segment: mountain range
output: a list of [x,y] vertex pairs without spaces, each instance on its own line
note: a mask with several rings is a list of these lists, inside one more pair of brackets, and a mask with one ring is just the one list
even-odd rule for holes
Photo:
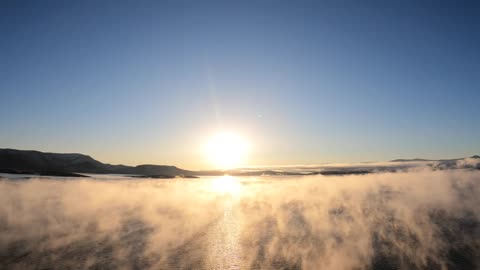
[[[325,165],[302,170],[286,170],[282,168],[262,170],[242,170],[242,169],[223,171],[219,170],[201,171],[195,171],[182,169],[175,166],[146,164],[137,166],[115,165],[100,162],[88,155],[73,153],[51,153],[29,150],[5,149],[0,149],[0,173],[45,175],[52,176],[60,176],[85,177],[81,174],[126,174],[144,178],[162,178],[208,176],[215,176],[227,174],[231,175],[242,176],[277,175],[313,175],[317,174],[330,175],[362,174],[383,171],[388,171],[393,172],[411,167],[408,163],[425,163],[433,169],[454,169],[461,168],[480,169],[480,156],[476,155],[469,158],[447,159],[437,160],[421,159],[417,158],[413,159],[398,159],[388,162],[387,165],[361,165],[345,167],[331,166]],[[478,160],[476,161],[467,163],[463,162],[470,160]]]
[[31,174],[69,176],[65,174],[79,173],[106,174],[129,174],[147,176],[193,176],[197,174],[196,172],[181,169],[174,166],[158,165],[152,165],[148,164],[136,166],[117,165],[113,165],[100,162],[87,155],[75,153],[48,153],[37,151],[9,149],[0,149],[0,172],[15,173],[22,173]]

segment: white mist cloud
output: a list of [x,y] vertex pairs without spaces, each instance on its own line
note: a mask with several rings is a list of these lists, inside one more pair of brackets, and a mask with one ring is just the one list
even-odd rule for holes
[[477,255],[480,250],[479,224],[480,212],[480,172],[467,170],[437,171],[417,168],[413,171],[398,173],[383,173],[355,176],[264,177],[234,178],[235,185],[218,189],[219,181],[208,179],[143,181],[136,180],[61,180],[41,179],[0,181],[0,264],[7,269],[34,269],[44,267],[84,269],[96,268],[125,269],[331,269],[383,269],[392,266],[405,269],[429,268],[446,269],[457,265],[459,259],[467,269],[480,266]]

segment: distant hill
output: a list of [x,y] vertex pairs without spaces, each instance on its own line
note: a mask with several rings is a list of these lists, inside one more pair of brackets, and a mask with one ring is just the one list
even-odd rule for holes
[[423,159],[419,158],[416,158],[412,159],[397,159],[389,161],[391,162],[422,162],[433,161],[437,161],[435,160]]
[[[452,161],[456,161],[464,159],[464,158],[446,159],[437,159],[439,160],[427,159],[415,158],[413,159],[397,159],[389,161],[391,162],[443,162]],[[479,155],[475,155],[469,158],[477,159],[480,159],[480,157]]]
[[193,176],[196,172],[181,169],[174,166],[158,165],[147,165],[131,166],[106,164],[96,160],[87,155],[72,153],[67,154],[59,153],[48,153],[37,151],[20,150],[10,149],[0,149],[0,171],[9,172],[13,172],[17,171],[23,173],[28,172],[36,174],[45,174],[45,172],[50,172],[50,174],[73,173],[117,174],[159,175],[170,176]]

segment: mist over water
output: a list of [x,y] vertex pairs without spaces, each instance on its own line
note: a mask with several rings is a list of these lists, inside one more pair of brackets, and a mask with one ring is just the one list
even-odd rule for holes
[[19,180],[3,179],[0,183],[0,265],[2,269],[480,269],[480,170],[453,170],[435,171],[418,168],[414,171],[347,176],[233,177],[163,180],[141,180],[118,176],[94,176],[89,180],[42,178]]

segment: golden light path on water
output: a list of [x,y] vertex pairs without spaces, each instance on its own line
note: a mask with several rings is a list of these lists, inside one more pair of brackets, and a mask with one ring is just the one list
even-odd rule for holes
[[215,225],[210,229],[207,238],[208,248],[206,263],[209,269],[232,269],[242,269],[242,261],[240,240],[241,228],[241,220],[236,209],[236,205],[243,189],[239,179],[231,176],[223,176],[211,180],[210,189],[214,192],[224,196],[223,205],[223,214]]

